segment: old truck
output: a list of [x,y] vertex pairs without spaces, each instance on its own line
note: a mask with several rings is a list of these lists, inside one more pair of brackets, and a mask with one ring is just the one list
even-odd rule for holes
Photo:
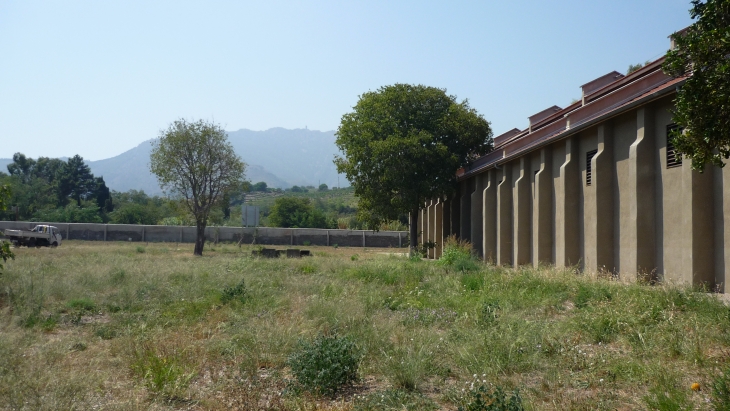
[[3,232],[4,236],[7,237],[14,246],[38,247],[45,246],[55,247],[61,244],[62,240],[62,236],[57,227],[48,225],[36,225],[31,231],[23,230],[14,230],[8,229]]

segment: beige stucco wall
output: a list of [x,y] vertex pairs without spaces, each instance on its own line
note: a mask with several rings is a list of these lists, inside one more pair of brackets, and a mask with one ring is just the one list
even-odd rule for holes
[[[597,150],[597,129],[594,127],[579,134],[579,150],[578,154],[580,175],[579,188],[579,210],[578,214],[579,224],[579,250],[582,257],[580,265],[583,270],[587,268],[591,271],[595,271],[597,265],[595,224],[596,220],[596,190],[594,184],[587,186],[587,155],[588,151]],[[592,181],[596,171],[592,170]]]
[[512,189],[512,164],[508,163],[503,165],[497,174],[497,256],[496,263],[499,265],[511,265],[513,261],[513,239],[512,234],[513,230],[512,219],[513,215],[512,208],[512,202],[513,198]]
[[629,149],[636,136],[636,115],[632,112],[613,119],[613,131],[615,171],[613,183],[614,197],[614,260],[617,272],[621,273],[624,269],[623,261],[627,258],[628,250],[620,245],[627,242],[630,229],[633,225],[630,216],[630,197],[628,188],[629,184]]
[[684,216],[689,211],[687,206],[691,205],[683,199],[683,167],[689,166],[689,164],[667,169],[666,152],[667,141],[666,126],[672,123],[671,114],[667,111],[672,105],[660,104],[655,104],[655,129],[656,149],[658,153],[658,161],[656,165],[656,193],[658,201],[656,202],[657,234],[657,271],[662,278],[675,282],[681,281],[684,268],[684,249],[686,245],[686,237],[689,233],[684,232],[686,223]]
[[553,244],[554,237],[553,233],[554,227],[553,185],[552,170],[552,151],[550,147],[546,147],[532,154],[533,181],[532,186],[533,199],[532,210],[532,258],[533,266],[537,267],[541,264],[549,264],[554,263]]
[[727,197],[730,192],[730,165],[723,168],[714,168],[713,177],[714,211],[714,238],[715,282],[720,292],[730,292],[727,273],[730,268],[730,198]]
[[[450,210],[438,218],[444,202],[436,202],[431,211],[433,224],[444,227],[433,229],[434,240],[438,243],[451,233],[470,240],[484,258],[502,265],[542,264],[551,263],[560,266],[576,266],[583,270],[609,272],[629,280],[635,280],[638,275],[648,275],[660,280],[688,284],[702,284],[723,291],[727,289],[725,278],[730,262],[730,168],[708,168],[705,173],[694,172],[686,159],[680,167],[666,169],[666,128],[671,122],[671,96],[636,108],[464,180]],[[598,150],[591,163],[592,183],[587,185],[587,152]],[[443,222],[448,216],[452,221],[447,229]]]
[[482,250],[483,258],[487,261],[495,263],[497,259],[497,177],[497,170],[491,169],[484,173],[485,185],[483,192],[483,196],[482,221],[483,225],[482,232],[483,236],[482,240],[483,246]]

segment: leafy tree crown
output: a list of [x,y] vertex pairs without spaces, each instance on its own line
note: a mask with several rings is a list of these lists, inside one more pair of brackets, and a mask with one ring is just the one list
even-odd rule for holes
[[150,169],[158,178],[161,188],[171,195],[182,198],[186,206],[199,224],[205,224],[212,206],[222,198],[222,194],[243,184],[245,165],[235,153],[227,138],[226,133],[219,125],[202,120],[191,122],[181,119],[172,123],[167,130],[161,131],[159,138],[153,142],[153,147],[150,157]]
[[667,53],[663,68],[666,73],[677,78],[688,76],[686,81],[679,90],[676,97],[673,116],[674,122],[680,126],[672,137],[676,149],[690,159],[694,169],[701,170],[709,163],[722,167],[725,159],[730,157],[730,11],[730,0],[693,0],[689,15],[697,21],[685,30],[671,35],[676,46]]
[[446,94],[446,90],[420,85],[396,84],[362,94],[353,111],[343,116],[337,132],[336,144],[344,155],[335,159],[338,172],[345,173],[359,199],[359,218],[375,228],[382,222],[395,220],[402,214],[412,212],[421,207],[426,199],[444,196],[452,192],[456,182],[456,170],[492,149],[492,132],[488,122],[465,101],[457,102],[456,97]]

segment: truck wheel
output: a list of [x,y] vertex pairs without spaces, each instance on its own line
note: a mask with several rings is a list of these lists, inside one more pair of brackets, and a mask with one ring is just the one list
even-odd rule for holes
[[56,248],[58,245],[58,243],[57,242],[53,242],[51,245],[52,248]]

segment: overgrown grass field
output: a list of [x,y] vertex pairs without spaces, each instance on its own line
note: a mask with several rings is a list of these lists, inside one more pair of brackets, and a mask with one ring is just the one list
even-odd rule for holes
[[[513,409],[478,401],[479,393],[494,394],[498,389],[529,410],[659,409],[727,409],[730,344],[730,310],[713,295],[668,285],[625,284],[563,270],[506,269],[458,258],[448,263],[414,260],[379,249],[310,247],[316,256],[302,259],[252,259],[250,248],[231,245],[206,246],[204,258],[192,257],[192,245],[68,242],[55,249],[15,249],[16,259],[8,262],[0,278],[0,410],[127,410],[160,409],[223,410],[358,410]],[[347,359],[346,385],[317,389],[323,367],[343,367],[330,361],[334,357]],[[325,357],[307,356],[320,348]]]

